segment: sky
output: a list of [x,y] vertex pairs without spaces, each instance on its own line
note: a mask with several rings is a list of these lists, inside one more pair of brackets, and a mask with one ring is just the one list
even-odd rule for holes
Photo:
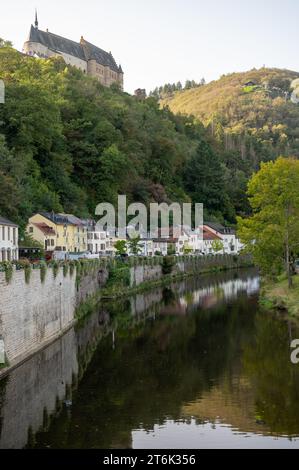
[[124,70],[125,90],[132,94],[136,88],[145,88],[149,91],[160,85],[179,81],[183,83],[188,79],[199,81],[203,76],[207,82],[218,78],[223,74],[263,67],[278,67],[299,71],[298,36],[299,0],[101,0],[11,0],[7,3],[2,0],[0,10],[0,37],[12,41],[15,47],[21,51],[29,32],[30,26],[34,21],[35,8],[37,8],[40,29],[49,31],[79,42],[81,35],[90,42],[112,53],[117,62],[121,64]]

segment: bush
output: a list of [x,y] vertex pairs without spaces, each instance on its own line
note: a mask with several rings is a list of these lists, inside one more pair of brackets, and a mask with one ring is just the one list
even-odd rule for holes
[[1,271],[4,271],[5,273],[5,278],[8,285],[11,282],[13,274],[13,266],[11,262],[7,261],[0,263],[1,265]]
[[68,263],[64,263],[63,266],[63,276],[66,277],[68,273],[69,269],[69,265]]
[[171,274],[176,261],[174,256],[166,256],[163,258],[162,265],[162,271],[164,275]]
[[47,270],[47,264],[45,263],[41,263],[40,268],[40,275],[41,283],[43,284],[45,281]]
[[28,259],[24,259],[24,260],[15,261],[16,269],[20,270],[24,270],[25,276],[25,282],[28,284],[30,280],[31,276],[32,267],[30,262]]

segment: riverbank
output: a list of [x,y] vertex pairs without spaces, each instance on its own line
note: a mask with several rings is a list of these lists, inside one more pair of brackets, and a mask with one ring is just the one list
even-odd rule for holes
[[253,267],[252,260],[246,256],[232,257],[228,256],[224,257],[220,256],[216,258],[211,257],[207,259],[193,258],[189,258],[188,266],[185,263],[183,269],[182,264],[178,270],[179,260],[174,259],[173,264],[166,263],[170,272],[163,273],[163,266],[157,278],[144,281],[139,284],[133,283],[131,275],[131,282],[128,282],[130,275],[128,271],[129,267],[121,263],[110,269],[108,281],[104,287],[77,308],[75,314],[76,321],[80,323],[83,320],[94,311],[96,305],[102,301],[107,301],[120,299],[124,299],[133,295],[141,294],[157,288],[170,286],[172,283],[182,281],[189,278],[196,277],[207,274],[215,274],[228,271]]
[[299,320],[299,276],[293,277],[294,287],[291,289],[288,288],[288,283],[287,279],[281,279],[276,282],[264,282],[262,286],[260,303],[264,307],[271,310],[277,310],[286,311],[290,316]]

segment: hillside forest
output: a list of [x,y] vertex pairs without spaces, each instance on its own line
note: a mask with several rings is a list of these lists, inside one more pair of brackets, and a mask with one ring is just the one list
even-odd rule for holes
[[[14,50],[9,43],[0,42],[0,78],[6,83],[6,103],[0,106],[0,214],[17,222],[23,229],[29,216],[40,210],[72,213],[84,217],[93,216],[96,205],[104,201],[116,204],[118,194],[126,194],[129,202],[143,202],[148,205],[152,202],[203,202],[205,209],[205,217],[234,225],[237,215],[248,215],[249,209],[246,193],[247,181],[262,161],[270,160],[281,154],[299,155],[299,107],[276,92],[259,89],[259,85],[252,85],[252,91],[240,87],[240,82],[247,81],[247,76],[226,77],[213,84],[196,86],[187,90],[175,91],[161,104],[155,95],[142,100],[121,91],[117,87],[105,88],[95,80],[76,69],[65,65],[62,59],[41,60],[25,56]],[[299,74],[276,71],[273,77],[286,91]]]

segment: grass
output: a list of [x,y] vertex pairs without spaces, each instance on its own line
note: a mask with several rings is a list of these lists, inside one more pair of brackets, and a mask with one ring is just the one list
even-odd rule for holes
[[294,276],[293,281],[294,285],[292,289],[288,289],[288,280],[284,277],[279,278],[277,282],[265,282],[262,288],[261,297],[261,305],[268,309],[274,309],[283,310],[287,311],[289,315],[298,319],[299,319],[299,276]]
[[259,87],[255,86],[247,86],[243,88],[243,92],[246,93],[251,93],[255,91],[257,91],[255,90]]

